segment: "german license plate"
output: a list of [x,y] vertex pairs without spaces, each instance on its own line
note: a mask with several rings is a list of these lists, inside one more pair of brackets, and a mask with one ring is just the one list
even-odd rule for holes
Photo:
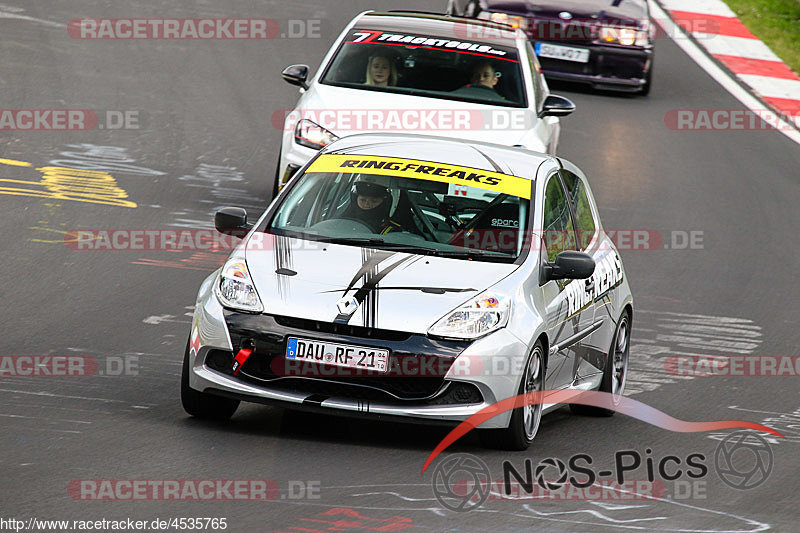
[[289,337],[285,356],[287,360],[306,361],[348,368],[384,372],[388,370],[389,351],[385,349],[380,349],[301,338]]
[[584,48],[570,47],[545,43],[537,42],[535,46],[535,52],[537,56],[557,59],[574,62],[585,63],[589,62],[589,50]]

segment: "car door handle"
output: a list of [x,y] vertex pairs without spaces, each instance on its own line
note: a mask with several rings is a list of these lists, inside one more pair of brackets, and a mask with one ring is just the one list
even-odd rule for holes
[[585,285],[585,290],[588,292],[593,292],[595,287],[595,285],[594,280],[586,280]]

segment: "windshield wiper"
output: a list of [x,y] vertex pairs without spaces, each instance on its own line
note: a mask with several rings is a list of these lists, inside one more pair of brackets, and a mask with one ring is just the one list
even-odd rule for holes
[[468,259],[476,258],[505,259],[513,258],[512,256],[503,252],[495,252],[477,249],[461,250],[442,250],[438,249],[392,242],[387,242],[381,238],[348,238],[326,237],[324,241],[336,244],[345,244],[371,246],[378,248],[395,250],[410,253],[414,253],[422,255],[430,255],[447,258]]
[[338,237],[329,237],[321,236],[319,240],[335,244],[369,245],[380,245],[384,244],[384,239],[380,238],[360,238]]
[[469,250],[443,250],[441,251],[437,250],[437,255],[441,257],[452,258],[484,258],[488,257],[497,258],[501,258],[510,257],[506,254],[501,252],[490,252],[485,250],[475,249]]

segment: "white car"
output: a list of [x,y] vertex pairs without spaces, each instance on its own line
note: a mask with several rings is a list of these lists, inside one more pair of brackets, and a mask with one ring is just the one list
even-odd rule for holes
[[[553,391],[597,390],[610,394],[615,406],[624,392],[634,308],[632,296],[619,253],[603,230],[588,181],[577,167],[561,158],[498,145],[413,135],[365,134],[340,140],[323,149],[252,226],[242,208],[228,207],[217,212],[214,223],[220,232],[245,236],[223,267],[206,278],[200,289],[184,357],[181,393],[184,410],[195,417],[225,420],[234,414],[241,400],[324,413],[455,425],[497,403],[522,394],[543,393],[543,402],[500,413],[479,425],[486,445],[514,450],[526,449],[536,434],[542,414],[559,406],[547,401]],[[609,417],[614,410],[573,404],[576,412]]]
[[436,135],[524,148],[541,153],[555,154],[560,131],[559,117],[574,111],[574,104],[568,99],[550,94],[535,53],[524,33],[509,26],[488,21],[410,12],[364,12],[356,17],[344,30],[324,59],[318,71],[309,79],[309,66],[293,65],[283,71],[284,80],[301,87],[301,96],[294,110],[286,114],[274,188],[274,194],[322,148],[336,139],[357,133],[382,132]]

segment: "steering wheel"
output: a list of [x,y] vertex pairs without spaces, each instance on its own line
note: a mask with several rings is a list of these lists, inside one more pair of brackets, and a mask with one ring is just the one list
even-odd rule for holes
[[355,223],[372,233],[374,233],[374,232],[373,228],[372,228],[364,222],[363,221],[356,218],[346,217],[339,217],[336,219],[341,220],[347,220],[347,221]]
[[375,234],[375,230],[359,219],[347,217],[339,217],[326,220],[313,225],[311,229],[318,230],[333,229],[338,230],[342,230],[343,228],[336,227],[338,222],[343,221],[347,221],[354,225],[353,227],[344,229],[349,229],[359,233]]

